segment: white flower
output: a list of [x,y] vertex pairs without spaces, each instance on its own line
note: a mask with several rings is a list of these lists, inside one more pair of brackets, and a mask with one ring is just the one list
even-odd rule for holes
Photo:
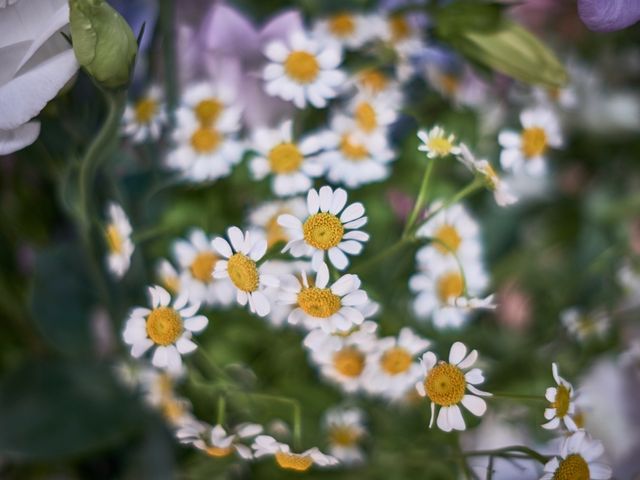
[[251,229],[255,229],[261,231],[267,239],[268,249],[279,242],[287,243],[292,239],[288,233],[277,221],[279,215],[287,213],[292,215],[303,221],[307,214],[306,201],[300,197],[290,198],[291,199],[269,201],[261,204],[249,213],[248,219]]
[[409,327],[403,327],[397,337],[386,337],[377,341],[376,347],[369,355],[367,361],[367,367],[364,374],[364,384],[366,389],[372,393],[381,394],[390,399],[401,399],[409,390],[413,388],[422,375],[422,369],[417,360],[417,356],[421,354],[430,346],[431,342],[418,336]]
[[355,121],[355,125],[359,130],[368,135],[372,135],[377,132],[386,135],[388,127],[396,121],[398,105],[393,103],[384,96],[365,93],[359,93],[353,99],[348,107],[348,111]]
[[309,190],[307,197],[307,208],[309,216],[302,222],[291,214],[283,214],[278,217],[278,224],[288,229],[292,240],[284,247],[283,252],[290,251],[292,256],[296,257],[307,256],[312,258],[312,266],[316,271],[324,260],[326,252],[331,263],[339,270],[345,269],[349,263],[347,255],[357,255],[361,252],[363,247],[362,242],[368,241],[370,235],[357,229],[365,225],[367,221],[364,206],[359,202],[351,204],[345,208],[347,200],[347,194],[345,190],[339,188],[334,191],[330,186],[324,186],[317,191],[313,189]]
[[[280,327],[288,323],[287,321],[290,314],[295,305],[288,305],[280,302],[280,298],[282,291],[279,287],[272,287],[266,286],[263,291],[268,298],[271,305],[271,312],[265,317],[274,327]],[[295,261],[273,260],[266,263],[260,267],[260,272],[271,275],[279,279],[288,275],[294,275],[303,272],[306,274],[311,271],[311,264],[307,261]]]
[[608,465],[597,461],[605,451],[601,442],[593,439],[584,431],[579,431],[574,433],[563,441],[560,450],[560,457],[555,457],[544,466],[544,474],[539,480],[607,480],[611,478],[612,471]]
[[271,62],[263,69],[263,77],[266,83],[265,90],[270,96],[277,96],[288,101],[293,101],[298,108],[305,108],[307,102],[317,108],[324,108],[327,104],[327,100],[335,97],[338,89],[346,78],[345,73],[338,69],[342,61],[342,53],[339,45],[334,42],[328,42],[321,44],[307,36],[304,32],[296,31],[290,35],[287,43],[279,40],[273,41],[266,46],[264,53]]
[[562,421],[569,431],[574,431],[578,428],[572,417],[575,412],[575,394],[572,385],[558,374],[558,368],[556,363],[552,363],[552,371],[554,379],[558,387],[548,387],[544,395],[551,405],[545,409],[544,416],[549,421],[541,426],[544,428],[550,430],[558,428]]
[[477,160],[466,145],[462,143],[460,145],[460,153],[458,158],[469,170],[483,179],[486,186],[493,192],[495,201],[498,205],[504,207],[516,203],[518,199],[511,191],[509,184],[500,178],[491,165],[487,160]]
[[443,66],[436,63],[431,63],[426,66],[426,74],[430,84],[442,95],[447,98],[451,99],[452,103],[457,106],[466,106],[478,109],[486,105],[489,92],[487,84],[480,79],[470,66],[466,65],[456,68],[451,68],[449,65]]
[[329,444],[329,453],[338,459],[342,464],[351,465],[355,465],[363,463],[364,459],[364,453],[359,444],[367,434],[363,419],[363,411],[357,408],[334,408],[327,411],[323,420],[324,428],[327,433]]
[[175,434],[181,443],[192,445],[212,457],[218,458],[230,456],[234,452],[244,460],[249,460],[253,459],[253,452],[248,446],[242,443],[242,441],[256,436],[262,433],[263,429],[261,425],[249,423],[240,424],[234,427],[232,433],[227,432],[223,426],[219,425],[211,426],[201,422],[192,422],[183,426]]
[[308,329],[321,328],[330,334],[336,331],[347,331],[364,321],[364,314],[358,309],[365,305],[368,299],[365,291],[360,289],[360,280],[356,275],[348,274],[341,277],[329,287],[329,269],[324,261],[318,269],[315,282],[310,283],[305,272],[301,272],[301,279],[291,274],[281,278],[281,292],[278,298],[279,303],[295,306],[288,316],[288,322],[294,325],[301,324]]
[[[424,354],[421,361],[425,378],[416,384],[416,388],[420,396],[428,398],[431,402],[431,418],[429,427],[431,428],[436,417],[435,413],[436,405],[440,408],[437,417],[437,425],[441,430],[448,432],[455,430],[464,431],[466,427],[459,405],[461,404],[474,415],[480,417],[486,412],[486,402],[479,396],[491,396],[491,394],[478,389],[474,386],[484,382],[483,372],[478,368],[470,369],[476,361],[478,356],[477,351],[473,349],[467,356],[467,348],[462,342],[455,342],[450,349],[448,362],[442,361],[438,362],[436,356],[432,351]],[[472,394],[467,394],[467,390]]]
[[351,11],[342,11],[324,19],[317,21],[313,31],[315,36],[324,41],[334,41],[339,43],[345,47],[351,49],[357,49],[377,37],[381,36],[383,25],[381,18],[375,15],[365,15],[357,14]]
[[452,134],[447,135],[445,131],[439,126],[434,126],[431,130],[427,131],[423,130],[418,131],[417,135],[422,143],[418,148],[418,150],[426,153],[428,158],[433,159],[439,157],[444,157],[450,155],[456,155],[460,153],[460,148],[455,143],[455,136]]
[[538,103],[552,105],[556,105],[566,110],[570,110],[576,108],[578,105],[578,97],[575,85],[568,84],[570,85],[562,88],[556,87],[551,88],[547,87],[534,87],[533,92],[534,97]]
[[140,386],[146,403],[161,413],[165,420],[173,427],[180,427],[194,422],[195,420],[191,411],[192,406],[188,400],[178,396],[175,392],[175,384],[180,379],[179,375],[185,371],[175,372],[160,371],[151,367],[146,366],[139,371],[138,376],[140,382]]
[[382,34],[382,38],[394,47],[400,56],[402,60],[406,60],[413,54],[418,52],[423,46],[421,38],[421,30],[417,24],[421,20],[416,14],[397,13],[387,16]]
[[191,302],[209,305],[219,305],[228,306],[233,302],[235,295],[234,287],[229,279],[214,279],[213,274],[216,265],[220,258],[213,246],[212,239],[208,238],[202,230],[193,230],[189,236],[189,240],[177,240],[173,246],[173,254],[181,269],[179,283],[182,292],[188,293]]
[[608,315],[604,312],[597,312],[590,314],[586,314],[580,311],[580,309],[574,307],[569,309],[562,311],[560,315],[562,324],[573,337],[582,342],[587,340],[591,337],[603,338],[608,331],[611,321]]
[[262,317],[270,313],[271,306],[268,298],[261,289],[268,286],[275,287],[279,285],[278,279],[269,274],[261,273],[258,268],[257,263],[266,253],[267,243],[263,237],[255,233],[247,232],[243,234],[239,228],[234,226],[227,229],[227,235],[231,243],[221,237],[213,239],[213,247],[227,260],[220,260],[215,263],[214,278],[230,278],[236,290],[236,299],[239,304],[244,306],[248,303],[250,311]]
[[276,462],[279,467],[283,469],[303,472],[308,470],[314,464],[321,467],[330,466],[338,464],[338,460],[332,456],[323,454],[316,446],[301,453],[293,453],[289,445],[279,442],[270,436],[264,435],[258,435],[252,446],[256,458],[267,456],[274,456]]
[[117,278],[122,278],[129,268],[131,257],[135,248],[131,238],[132,229],[127,216],[121,206],[110,201],[107,208],[107,212],[108,222],[105,229],[105,236],[108,248],[107,264],[109,269]]
[[242,110],[237,104],[235,89],[229,85],[223,83],[201,82],[187,86],[182,98],[182,105],[177,116],[188,115],[185,109],[191,112],[201,126],[215,129],[220,132],[229,133],[239,131]]
[[533,109],[524,110],[519,117],[523,128],[519,133],[509,130],[500,132],[498,140],[503,149],[500,158],[502,167],[515,173],[523,172],[533,176],[543,176],[546,171],[546,156],[549,148],[557,148],[562,146],[562,139],[559,122],[551,108],[537,107]]
[[287,120],[281,124],[279,128],[274,130],[262,128],[255,129],[253,144],[259,156],[252,158],[249,167],[254,178],[260,180],[271,174],[272,178],[272,191],[278,196],[288,196],[308,191],[313,185],[312,179],[323,174],[324,168],[316,154],[323,148],[323,142],[319,135],[308,135],[297,141],[293,141],[292,120]]
[[156,277],[161,286],[170,292],[171,294],[176,295],[181,292],[180,275],[172,264],[167,259],[161,259],[156,266]]
[[327,169],[327,177],[330,182],[343,184],[349,188],[356,188],[362,185],[383,180],[389,176],[390,172],[388,164],[395,159],[395,155],[388,145],[385,130],[375,129],[369,134],[358,127],[358,120],[339,114],[332,117],[330,129],[325,135],[326,151],[319,156]]
[[40,128],[39,122],[31,121],[58,93],[75,74],[79,67],[72,48],[60,32],[65,31],[69,22],[69,8],[67,0],[35,0],[28,2],[5,2],[0,15],[0,106],[0,155],[8,154],[21,149],[35,141],[39,134]]
[[369,97],[382,98],[387,105],[394,105],[396,110],[400,108],[403,102],[403,95],[400,89],[399,83],[381,69],[373,68],[366,68],[355,73],[348,83],[349,87],[355,87],[357,92]]
[[163,368],[175,373],[182,369],[182,362],[181,355],[193,352],[198,347],[191,339],[193,333],[201,332],[208,324],[208,319],[203,315],[196,315],[199,308],[199,304],[187,304],[189,298],[185,293],[177,297],[171,306],[171,296],[164,288],[157,286],[148,288],[150,299],[151,309],[139,307],[132,310],[126,322],[123,337],[126,344],[131,345],[131,353],[133,357],[138,358],[155,345],[155,349],[152,359],[152,364],[159,368]]
[[152,86],[145,95],[137,100],[133,105],[128,104],[123,115],[123,133],[132,138],[133,143],[139,143],[150,140],[158,140],[160,136],[163,124],[166,122],[166,116],[162,102],[162,90],[157,86]]

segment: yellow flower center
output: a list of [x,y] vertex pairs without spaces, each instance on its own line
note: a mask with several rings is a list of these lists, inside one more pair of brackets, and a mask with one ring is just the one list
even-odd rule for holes
[[223,110],[224,106],[220,101],[214,98],[209,98],[199,102],[195,108],[195,114],[202,126],[209,127],[216,121]]
[[591,476],[588,464],[580,454],[571,454],[561,461],[553,476],[553,480],[590,480]]
[[305,242],[318,249],[327,250],[338,245],[343,238],[344,228],[338,217],[330,213],[322,212],[310,216],[303,224],[303,231]]
[[360,161],[367,157],[369,152],[366,146],[359,142],[350,134],[344,134],[341,138],[340,144],[340,148],[344,156],[348,159],[355,162]]
[[151,311],[147,318],[146,325],[146,330],[149,337],[155,344],[164,346],[172,344],[179,338],[183,331],[183,323],[180,314],[174,309],[170,307],[159,307]]
[[178,423],[180,419],[184,416],[185,412],[185,407],[184,403],[173,397],[163,400],[160,408],[161,412],[165,419],[174,424]]
[[412,29],[407,20],[403,15],[399,14],[398,15],[394,15],[389,18],[388,21],[389,26],[392,40],[395,42],[401,41],[407,39],[411,34]]
[[454,226],[448,224],[444,224],[436,231],[435,236],[436,242],[433,243],[434,247],[443,254],[452,253],[456,253],[461,243],[461,238],[457,230]]
[[327,318],[339,311],[341,307],[341,302],[340,297],[332,293],[330,289],[326,288],[308,287],[301,290],[298,294],[297,298],[298,304],[303,311],[312,317]]
[[252,292],[257,290],[259,285],[259,275],[255,261],[241,253],[236,253],[229,258],[227,268],[229,276],[234,285],[240,290],[247,292]]
[[135,112],[135,118],[138,123],[142,124],[146,124],[150,122],[153,118],[156,113],[158,106],[156,100],[149,98],[139,100],[136,104],[134,108]]
[[218,458],[225,457],[231,454],[233,450],[232,446],[226,447],[221,448],[223,447],[208,446],[205,450],[206,454],[210,455],[209,456]]
[[434,152],[440,157],[448,155],[452,151],[453,145],[451,141],[443,136],[438,136],[429,139],[427,145],[430,151]]
[[222,136],[214,129],[206,127],[200,127],[191,135],[191,145],[195,151],[201,154],[211,153],[217,149],[222,140]]
[[330,18],[328,23],[328,27],[331,33],[337,37],[341,38],[345,38],[354,33],[355,29],[355,22],[351,14],[345,13],[334,15],[334,16]]
[[212,274],[218,258],[213,252],[200,252],[195,257],[189,268],[191,273],[194,278],[204,283],[209,283],[213,281]]
[[450,406],[459,403],[464,396],[466,387],[466,381],[463,372],[457,367],[451,364],[444,362],[439,362],[428,374],[425,380],[424,384],[427,395],[431,401],[441,406]]
[[436,290],[439,300],[443,303],[447,303],[450,299],[454,299],[462,296],[464,289],[464,280],[462,276],[459,272],[449,272],[440,276],[437,281]]
[[180,289],[180,281],[178,276],[174,275],[164,275],[161,280],[164,287],[172,293],[178,293]]
[[265,225],[266,235],[267,239],[267,243],[269,248],[279,242],[286,242],[290,239],[284,228],[278,224],[277,219],[281,214],[290,213],[287,209],[282,209],[277,212],[273,215]]
[[353,347],[347,347],[333,354],[333,360],[334,368],[341,374],[347,377],[354,378],[359,376],[363,371],[365,364],[365,357],[359,350]]
[[272,171],[278,174],[290,173],[298,170],[303,160],[303,155],[295,144],[291,143],[281,143],[270,150],[268,154],[268,158],[270,165]]
[[442,74],[439,78],[442,90],[447,94],[451,95],[455,94],[458,90],[460,83],[460,81],[458,77],[452,74]]
[[122,253],[123,249],[123,245],[124,241],[119,231],[115,225],[111,224],[107,228],[105,234],[109,250],[113,253],[117,254]]
[[523,130],[521,134],[521,148],[525,157],[529,158],[536,157],[545,153],[547,149],[547,139],[546,132],[541,127],[531,127]]
[[552,403],[552,407],[556,409],[556,416],[561,418],[567,415],[569,410],[570,404],[570,400],[571,392],[568,388],[563,385],[558,385],[557,390],[555,401]]
[[357,124],[359,128],[368,133],[376,129],[378,125],[377,120],[376,112],[372,105],[369,102],[363,101],[356,106],[354,115]]
[[287,453],[279,451],[275,453],[275,458],[277,463],[281,468],[291,470],[298,471],[302,472],[308,470],[313,464],[313,460],[310,456],[292,453]]
[[330,428],[329,433],[329,439],[330,443],[336,445],[344,447],[349,447],[355,445],[359,440],[362,434],[358,430],[349,426],[339,425],[335,425]]
[[387,77],[383,73],[378,70],[374,69],[369,69],[363,71],[359,73],[359,80],[362,87],[368,90],[373,93],[379,93],[387,87],[389,82]]
[[304,51],[293,51],[288,56],[284,63],[284,68],[287,75],[299,84],[307,84],[313,82],[318,76],[320,69],[319,63],[313,55]]
[[500,179],[498,175],[490,164],[486,164],[482,170],[482,174],[483,174],[488,184],[490,189],[496,190],[500,181]]
[[380,364],[383,370],[390,375],[396,375],[407,371],[410,367],[412,363],[412,355],[405,349],[401,347],[394,347],[385,352],[381,357]]

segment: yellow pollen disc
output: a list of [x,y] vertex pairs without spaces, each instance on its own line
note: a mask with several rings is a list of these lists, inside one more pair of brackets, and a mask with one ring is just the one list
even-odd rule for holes
[[136,103],[134,108],[135,112],[135,118],[137,122],[141,124],[146,124],[150,122],[153,118],[157,110],[157,102],[150,98],[140,100]]
[[440,82],[442,88],[446,94],[451,95],[455,94],[458,90],[460,83],[459,78],[452,74],[441,74],[440,77]]
[[557,390],[555,402],[551,403],[552,407],[556,409],[556,416],[561,418],[567,415],[569,410],[570,404],[570,399],[571,393],[569,389],[563,385],[558,385]]
[[146,330],[149,337],[155,344],[166,346],[172,344],[179,338],[183,331],[183,323],[180,314],[174,309],[170,307],[160,307],[151,311],[146,320]]
[[411,27],[403,15],[392,15],[388,20],[392,40],[395,42],[407,39],[411,34]]
[[216,130],[205,127],[200,127],[191,135],[191,145],[196,152],[203,154],[210,153],[216,150],[221,142],[222,138],[220,134]]
[[337,37],[341,38],[345,38],[354,33],[355,29],[355,22],[351,14],[345,13],[341,13],[330,18],[328,23],[328,27],[331,33]]
[[340,149],[345,157],[349,160],[356,162],[362,160],[368,156],[369,152],[365,145],[360,143],[354,139],[353,135],[348,134],[344,134],[341,139],[340,144]]
[[339,426],[332,426],[329,432],[329,439],[331,444],[338,445],[344,447],[349,447],[355,445],[359,440],[361,435],[359,431],[351,427],[347,426]]
[[191,273],[194,278],[204,283],[209,283],[213,281],[212,274],[218,258],[213,252],[200,252],[195,257],[189,268]]
[[438,241],[433,243],[434,247],[443,254],[450,253],[456,253],[461,243],[461,238],[457,230],[454,226],[447,224],[443,224],[435,233],[435,239]]
[[284,68],[287,75],[299,84],[307,84],[313,82],[318,76],[320,69],[319,63],[313,55],[304,51],[292,51],[284,62]]
[[353,347],[347,347],[333,354],[333,360],[334,368],[341,374],[347,377],[354,378],[359,376],[363,371],[365,364],[365,357],[360,351]]
[[368,133],[376,129],[378,125],[377,120],[376,112],[372,105],[368,102],[365,101],[358,104],[355,109],[354,116],[357,124],[359,128]]
[[257,290],[259,285],[259,275],[255,261],[241,253],[236,253],[231,257],[229,258],[227,268],[229,276],[234,285],[240,290],[247,292],[252,292]]
[[448,155],[451,151],[453,147],[452,143],[448,138],[442,137],[434,137],[429,140],[427,145],[429,150],[435,152],[439,156],[444,156]]
[[521,148],[525,157],[529,158],[536,157],[545,153],[547,149],[547,137],[544,129],[537,127],[533,127],[524,129],[521,134]]
[[330,213],[322,212],[310,216],[303,224],[303,231],[305,242],[318,249],[327,250],[338,245],[342,239],[344,234],[344,228],[338,217]]
[[302,472],[308,470],[313,464],[313,460],[310,456],[292,453],[287,453],[278,451],[275,455],[276,462],[281,468],[291,470],[298,471]]
[[180,289],[180,281],[178,276],[172,275],[166,275],[161,279],[164,287],[172,293],[178,293]]
[[210,446],[205,449],[205,451],[209,456],[218,458],[223,457],[225,457],[231,454],[233,450],[232,446],[222,448],[220,447]]
[[298,293],[297,300],[298,304],[303,311],[312,317],[327,318],[339,311],[341,307],[341,302],[340,297],[332,293],[330,289],[326,288],[308,287],[310,288],[304,288]]
[[220,101],[214,98],[209,98],[199,102],[195,108],[195,114],[200,123],[204,126],[209,127],[217,120],[224,107]]
[[428,374],[425,380],[424,384],[427,395],[431,401],[441,406],[449,406],[457,404],[461,401],[464,396],[466,387],[466,381],[463,372],[457,367],[445,362],[441,362],[432,369]]
[[117,254],[122,253],[124,241],[120,233],[115,225],[111,224],[107,228],[105,234],[109,250],[113,253]]
[[185,409],[184,404],[174,398],[171,398],[164,401],[161,406],[161,412],[164,417],[171,423],[176,423],[183,417],[185,413]]
[[412,363],[412,356],[407,350],[401,347],[394,347],[385,352],[381,357],[380,364],[383,370],[390,375],[396,375],[407,371],[410,367]]
[[591,476],[588,464],[580,454],[570,454],[567,458],[560,461],[560,463],[553,476],[553,480],[590,480]]
[[293,172],[299,170],[303,160],[303,155],[295,144],[291,143],[281,143],[270,150],[268,154],[268,158],[270,165],[272,171],[278,174],[284,174]]
[[374,69],[369,69],[363,71],[359,73],[359,80],[362,87],[368,90],[373,93],[379,93],[387,87],[389,82],[387,77],[383,73],[378,70]]
[[464,280],[461,274],[457,272],[450,272],[442,275],[438,278],[436,288],[437,296],[442,303],[447,303],[450,299],[454,299],[462,296],[464,289]]

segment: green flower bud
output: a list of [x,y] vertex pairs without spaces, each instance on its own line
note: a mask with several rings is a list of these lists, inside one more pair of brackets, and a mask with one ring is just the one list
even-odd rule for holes
[[104,0],[69,0],[70,12],[70,28],[74,52],[79,63],[101,86],[114,89],[127,86],[131,76],[137,51],[137,41],[131,29],[125,20]]

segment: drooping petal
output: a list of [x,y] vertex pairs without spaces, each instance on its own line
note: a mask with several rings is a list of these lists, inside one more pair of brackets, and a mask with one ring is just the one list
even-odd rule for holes
[[17,151],[33,143],[38,138],[40,131],[40,122],[33,121],[23,124],[12,130],[0,130],[0,155],[7,155]]

